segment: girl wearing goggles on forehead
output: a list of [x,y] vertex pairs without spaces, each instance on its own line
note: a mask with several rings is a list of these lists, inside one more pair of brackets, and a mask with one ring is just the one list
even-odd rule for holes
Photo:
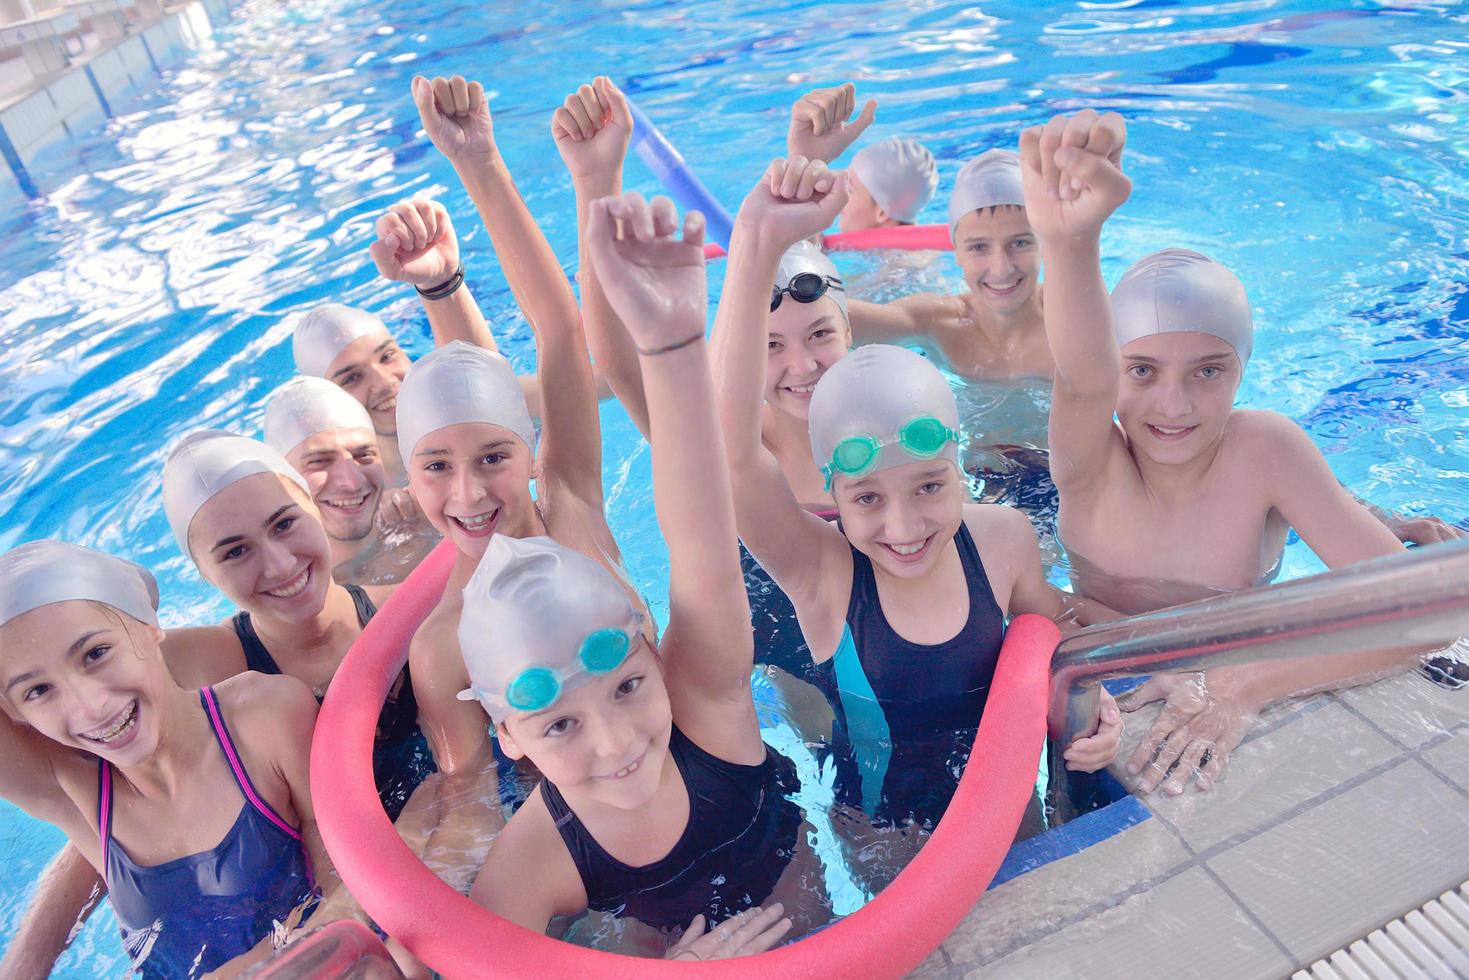
[[[1065,613],[1061,595],[1045,582],[1034,531],[1025,515],[1006,507],[972,504],[958,462],[958,418],[952,391],[938,371],[917,353],[879,344],[861,348],[832,365],[809,395],[807,422],[810,451],[806,464],[834,500],[841,524],[830,525],[807,510],[761,432],[762,340],[767,334],[766,287],[789,246],[826,227],[847,200],[846,178],[817,162],[777,160],[747,197],[736,221],[714,335],[716,379],[742,540],[792,600],[812,656],[840,689],[841,722],[853,740],[859,774],[842,776],[839,792],[885,823],[937,821],[956,784],[949,758],[954,732],[978,725],[1008,616],[1030,611],[1058,619]],[[1107,764],[1117,752],[1121,727],[1117,706],[1104,696],[1099,731],[1066,749],[1068,766],[1089,772]]]
[[813,864],[792,857],[804,853],[801,810],[785,797],[798,787],[791,764],[763,745],[748,681],[754,653],[736,547],[733,497],[726,474],[704,339],[706,308],[702,215],[686,215],[681,241],[672,202],[629,195],[590,203],[586,239],[639,356],[650,418],[656,512],[669,550],[669,620],[661,643],[648,638],[621,583],[603,565],[549,539],[494,537],[467,586],[458,637],[471,681],[459,697],[483,705],[507,754],[531,759],[545,779],[500,833],[470,894],[477,902],[526,927],[542,932],[553,917],[592,909],[623,914],[661,931],[689,925],[667,956],[697,960],[754,953],[771,947],[798,921],[810,927],[830,912],[797,883]]

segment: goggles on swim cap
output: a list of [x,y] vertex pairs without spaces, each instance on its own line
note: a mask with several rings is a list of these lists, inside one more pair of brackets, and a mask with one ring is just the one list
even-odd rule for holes
[[774,312],[781,304],[784,295],[789,294],[797,303],[811,304],[826,294],[829,288],[844,292],[844,287],[841,279],[835,276],[822,276],[812,272],[803,272],[794,276],[786,287],[773,286],[770,311]]
[[566,681],[580,674],[603,676],[616,670],[624,663],[640,631],[641,615],[635,613],[624,628],[606,628],[595,630],[582,639],[575,659],[563,667],[554,667],[538,664],[523,668],[507,683],[503,694],[483,690],[472,686],[458,693],[458,699],[464,701],[481,700],[519,712],[536,712],[548,708],[558,701],[563,692]]
[[837,473],[852,478],[860,477],[875,469],[884,448],[895,445],[916,459],[925,460],[937,457],[949,442],[959,440],[959,433],[935,417],[926,415],[912,419],[904,424],[893,439],[881,440],[869,435],[855,435],[844,438],[835,446],[830,463],[822,468],[826,490],[830,491],[833,479]]

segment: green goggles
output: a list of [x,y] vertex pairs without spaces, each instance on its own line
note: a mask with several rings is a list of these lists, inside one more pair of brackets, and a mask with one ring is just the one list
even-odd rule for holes
[[519,712],[536,712],[550,707],[560,698],[568,680],[580,674],[602,676],[617,670],[626,660],[639,633],[641,617],[635,614],[625,627],[599,629],[589,634],[581,641],[576,658],[564,667],[552,667],[538,664],[526,667],[519,671],[505,687],[503,695],[473,687],[459,693],[459,700],[485,699]]
[[852,478],[864,476],[875,468],[885,447],[896,445],[914,459],[931,459],[939,455],[950,441],[958,442],[960,434],[933,416],[919,416],[903,425],[894,439],[883,440],[867,435],[848,436],[835,445],[830,463],[822,469],[826,488],[829,492],[834,477],[839,474]]

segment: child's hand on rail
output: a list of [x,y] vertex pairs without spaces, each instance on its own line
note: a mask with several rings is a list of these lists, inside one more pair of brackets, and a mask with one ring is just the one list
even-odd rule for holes
[[1110,693],[1103,688],[1100,692],[1100,722],[1097,731],[1089,736],[1076,739],[1062,754],[1068,770],[1087,772],[1094,772],[1107,766],[1115,759],[1120,747],[1123,730],[1123,723],[1118,705]]

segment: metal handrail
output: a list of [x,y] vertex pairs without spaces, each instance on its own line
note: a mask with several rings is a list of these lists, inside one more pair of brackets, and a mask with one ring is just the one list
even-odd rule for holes
[[1348,655],[1410,645],[1430,649],[1449,645],[1469,632],[1469,538],[1424,547],[1321,574],[1179,606],[1084,629],[1063,640],[1053,655],[1048,725],[1051,736],[1064,745],[1095,728],[1100,678],[1153,673],[1160,669],[1187,671],[1225,664],[1287,660],[1330,652]]

